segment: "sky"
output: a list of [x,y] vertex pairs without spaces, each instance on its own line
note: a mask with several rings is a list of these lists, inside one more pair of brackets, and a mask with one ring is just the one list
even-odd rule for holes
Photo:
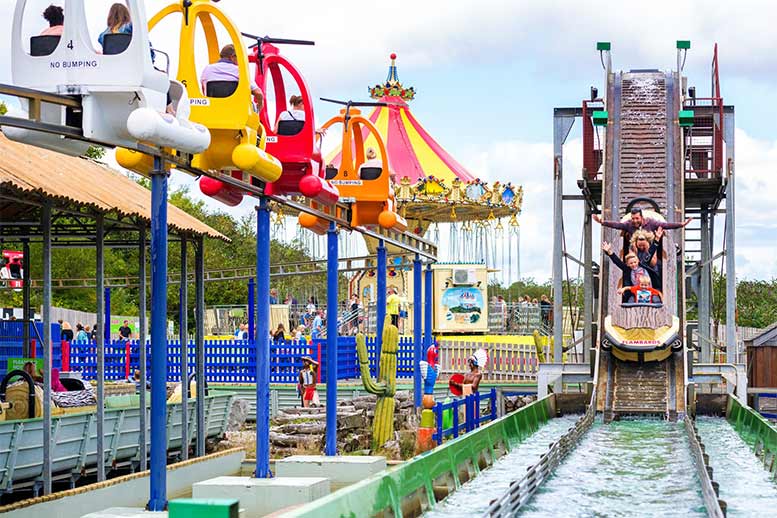
[[[728,2],[599,2],[460,0],[414,2],[398,0],[389,3],[364,0],[273,2],[223,0],[218,4],[247,33],[314,40],[315,47],[284,47],[282,51],[301,69],[315,97],[367,99],[367,87],[385,80],[390,53],[396,52],[399,77],[405,86],[415,86],[417,93],[410,109],[438,141],[477,177],[524,186],[524,205],[521,217],[521,275],[543,281],[549,279],[552,247],[552,108],[559,106],[578,106],[593,85],[604,91],[604,76],[595,47],[597,41],[612,41],[613,69],[674,68],[676,39],[692,41],[684,70],[690,85],[696,85],[700,96],[708,96],[713,45],[718,42],[722,93],[726,104],[736,105],[736,266],[738,278],[767,279],[777,277],[777,211],[773,199],[777,191],[777,136],[772,121],[777,120],[777,103],[769,101],[777,86],[777,39],[773,37],[774,3],[756,1]],[[571,133],[564,151],[565,189],[572,194],[582,164],[579,125]],[[565,213],[568,249],[577,254],[582,226],[582,206],[570,204]],[[96,36],[102,28],[110,0],[85,0],[92,35]],[[177,29],[171,24],[158,27],[150,36],[156,49],[177,50]],[[0,0],[0,17],[7,30],[0,30],[0,42],[8,49],[14,0]],[[37,16],[50,1],[29,0],[24,26],[37,27]],[[10,53],[0,54],[0,82],[11,82]],[[334,106],[316,102],[317,119],[324,120],[336,112]],[[148,17],[169,2],[145,0]],[[250,213],[255,202],[249,199],[232,211],[237,215]],[[192,181],[175,172],[172,185],[186,185]],[[718,236],[722,236],[723,220],[717,221]],[[212,207],[226,208],[211,200]]]

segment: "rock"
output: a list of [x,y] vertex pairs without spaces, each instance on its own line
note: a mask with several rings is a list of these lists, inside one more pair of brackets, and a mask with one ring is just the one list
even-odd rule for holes
[[326,413],[318,414],[309,414],[287,413],[281,410],[273,419],[273,423],[278,425],[294,422],[325,422],[326,417]]
[[324,434],[326,430],[326,423],[322,420],[313,421],[300,423],[289,423],[276,427],[278,432],[285,434]]
[[398,401],[404,401],[408,400],[412,401],[411,392],[408,390],[404,390],[400,391],[395,392],[395,399]]
[[338,414],[337,419],[337,424],[338,430],[350,430],[359,429],[363,430],[368,429],[369,423],[367,418],[363,412],[355,412],[347,414]]
[[237,431],[241,429],[245,423],[248,415],[249,407],[248,400],[236,398],[234,401],[228,417],[227,431]]
[[401,460],[401,453],[400,442],[395,439],[386,442],[379,450],[379,454],[384,456],[388,459],[393,460]]

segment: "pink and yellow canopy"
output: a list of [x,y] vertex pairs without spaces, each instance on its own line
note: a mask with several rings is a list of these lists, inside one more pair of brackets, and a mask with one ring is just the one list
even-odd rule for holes
[[[406,218],[418,221],[419,227],[425,227],[431,222],[482,219],[515,215],[521,210],[522,188],[496,182],[491,186],[475,177],[465,168],[432,137],[410,111],[408,102],[414,99],[416,93],[413,87],[405,87],[400,83],[395,62],[396,54],[391,54],[391,62],[386,82],[369,88],[370,97],[387,105],[374,108],[367,118],[374,124],[385,142],[390,170],[399,184],[397,188],[397,199]],[[327,156],[326,163],[339,164],[341,152],[339,147]],[[374,137],[364,130],[365,146],[378,150]]]

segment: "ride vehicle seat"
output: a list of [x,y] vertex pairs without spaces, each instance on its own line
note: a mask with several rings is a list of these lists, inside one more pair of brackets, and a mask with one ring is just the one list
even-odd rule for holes
[[86,386],[83,381],[79,379],[69,378],[60,378],[61,384],[69,391],[79,391],[86,390]]
[[30,38],[30,55],[36,57],[51,55],[55,50],[60,42],[61,36],[55,35],[45,35],[41,36],[34,36]]
[[382,164],[380,160],[375,159],[371,159],[362,164],[359,169],[359,178],[363,180],[375,180],[379,179],[383,171]]
[[338,173],[338,168],[333,166],[327,166],[325,170],[325,176],[326,180],[330,180],[334,178],[335,178]]
[[112,33],[110,34],[105,34],[103,38],[103,55],[115,55],[120,54],[128,48],[132,40],[132,33]]
[[237,89],[239,82],[237,81],[208,81],[206,84],[206,96],[216,98],[226,98],[231,96]]
[[277,135],[282,136],[292,136],[297,134],[301,132],[305,124],[305,120],[279,120],[277,126]]

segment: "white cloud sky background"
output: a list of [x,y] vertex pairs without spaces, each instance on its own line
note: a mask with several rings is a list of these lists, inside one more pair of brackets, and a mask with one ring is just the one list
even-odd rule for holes
[[[274,3],[239,0],[223,0],[219,4],[247,33],[316,40],[316,47],[284,47],[283,52],[301,68],[315,97],[366,98],[366,86],[384,80],[389,52],[397,52],[400,79],[419,90],[411,109],[438,141],[477,176],[490,180],[511,181],[524,187],[524,210],[521,219],[521,274],[543,281],[550,276],[552,199],[552,107],[577,106],[593,84],[603,91],[603,75],[594,46],[597,40],[612,41],[614,68],[673,68],[675,61],[674,40],[691,39],[693,47],[685,65],[690,84],[698,85],[699,95],[707,95],[713,43],[719,42],[723,97],[737,108],[737,271],[739,277],[766,278],[777,277],[777,209],[773,200],[777,190],[777,137],[770,122],[777,119],[777,103],[771,101],[777,80],[777,38],[773,38],[774,3],[765,2],[713,3],[697,1],[636,3],[620,2],[593,3],[552,1],[469,1],[385,2],[359,1]],[[572,193],[581,167],[579,134],[574,129],[564,153],[567,190]],[[579,247],[582,208],[570,205],[567,215],[567,245],[575,254]],[[151,34],[155,48],[177,49],[177,33],[165,26]],[[8,29],[0,33],[0,45],[9,48],[13,0],[0,0],[0,18]],[[85,0],[96,36],[110,0]],[[0,54],[0,81],[10,82],[10,57],[8,53]],[[333,107],[317,102],[315,109],[322,120],[334,113]],[[152,14],[169,2],[146,0],[147,16]],[[50,1],[30,0],[31,12],[40,12]],[[250,199],[235,210],[241,214],[252,211]],[[190,182],[179,174],[173,184]],[[718,221],[718,235],[722,234],[723,218]]]

